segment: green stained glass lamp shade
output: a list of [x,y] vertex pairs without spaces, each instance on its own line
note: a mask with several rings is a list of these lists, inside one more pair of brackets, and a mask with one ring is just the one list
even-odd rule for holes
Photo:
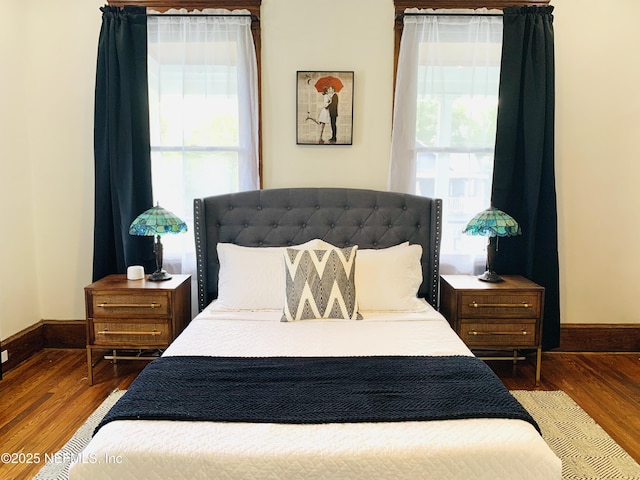
[[463,232],[470,235],[477,235],[490,237],[487,249],[487,270],[477,278],[481,280],[491,282],[498,282],[503,281],[501,277],[495,273],[493,269],[495,254],[498,248],[498,237],[505,237],[519,235],[522,233],[520,227],[515,219],[508,214],[498,209],[491,207],[475,215],[468,223]]
[[130,235],[145,236],[150,236],[163,235],[169,233],[179,233],[187,231],[187,226],[185,222],[172,213],[157,205],[140,214],[131,224],[129,231]]
[[521,230],[516,220],[505,212],[495,208],[489,208],[475,215],[468,223],[463,232],[472,235],[477,235],[493,237],[497,236],[501,237],[518,235],[521,234]]
[[152,281],[161,281],[170,279],[171,275],[166,272],[162,267],[163,261],[163,247],[160,239],[161,235],[170,234],[175,234],[187,231],[187,226],[185,222],[172,213],[157,205],[140,214],[130,225],[129,232],[131,235],[142,236],[155,236],[154,251],[156,259],[156,271],[147,278]]

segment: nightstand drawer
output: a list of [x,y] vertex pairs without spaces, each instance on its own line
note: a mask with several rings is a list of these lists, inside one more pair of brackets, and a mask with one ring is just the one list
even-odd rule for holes
[[534,318],[540,316],[540,296],[535,293],[507,293],[485,292],[474,292],[470,293],[462,293],[459,305],[459,316],[467,318],[489,318],[493,317],[508,318]]
[[110,345],[114,344],[133,345],[151,345],[168,344],[170,338],[168,322],[141,323],[143,322],[113,322],[94,322],[94,343],[97,345]]
[[470,348],[488,346],[497,347],[501,346],[510,347],[525,347],[529,346],[533,347],[537,346],[536,329],[537,322],[534,318],[524,320],[511,320],[507,321],[493,320],[484,320],[480,322],[469,320],[462,320],[459,334],[462,339]]
[[128,292],[125,294],[110,292],[101,293],[97,292],[92,295],[92,309],[93,317],[109,317],[142,316],[151,316],[164,317],[168,315],[169,311],[169,302],[168,295],[163,292],[158,292],[144,293],[146,292],[134,293]]

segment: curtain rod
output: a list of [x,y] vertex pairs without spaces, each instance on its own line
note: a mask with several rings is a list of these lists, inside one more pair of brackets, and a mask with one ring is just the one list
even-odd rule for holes
[[488,13],[401,13],[396,16],[396,20],[402,20],[406,16],[462,16],[485,17],[501,17],[504,15],[501,13],[490,14]]
[[157,14],[147,14],[146,17],[242,17],[246,17],[251,18],[252,21],[258,21],[259,19],[257,15],[251,14],[164,14],[161,13]]

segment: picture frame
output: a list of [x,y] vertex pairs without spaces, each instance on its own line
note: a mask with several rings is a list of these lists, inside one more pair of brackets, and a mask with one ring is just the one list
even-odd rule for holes
[[296,144],[301,145],[353,145],[353,115],[354,71],[297,71],[296,78]]

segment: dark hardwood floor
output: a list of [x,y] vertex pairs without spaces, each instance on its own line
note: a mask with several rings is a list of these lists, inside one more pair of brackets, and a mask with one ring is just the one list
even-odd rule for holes
[[89,386],[87,376],[86,351],[78,349],[44,349],[14,369],[4,374],[0,384],[0,453],[19,454],[14,456],[17,463],[0,463],[0,479],[30,479],[41,468],[45,454],[52,454],[59,450],[88,417],[114,389],[126,389],[147,362],[141,361],[122,361],[112,365],[109,361],[101,361],[94,370],[94,386]]
[[[115,365],[103,360],[94,370],[94,386],[88,386],[85,350],[44,349],[5,375],[0,382],[0,453],[11,453],[18,463],[0,463],[0,479],[29,479],[41,468],[44,455],[54,453],[67,441],[90,414],[114,389],[126,389],[146,362],[121,361]],[[637,354],[544,353],[542,364],[542,380],[540,386],[534,387],[534,366],[528,362],[520,362],[514,374],[510,362],[495,361],[489,363],[510,390],[563,390],[598,422],[636,461],[640,461],[640,361]]]
[[533,363],[526,362],[520,363],[514,376],[510,362],[489,362],[493,369],[510,390],[563,390],[580,406],[620,445],[640,464],[640,359],[638,353],[543,353],[541,383],[537,388],[533,386],[535,375]]

